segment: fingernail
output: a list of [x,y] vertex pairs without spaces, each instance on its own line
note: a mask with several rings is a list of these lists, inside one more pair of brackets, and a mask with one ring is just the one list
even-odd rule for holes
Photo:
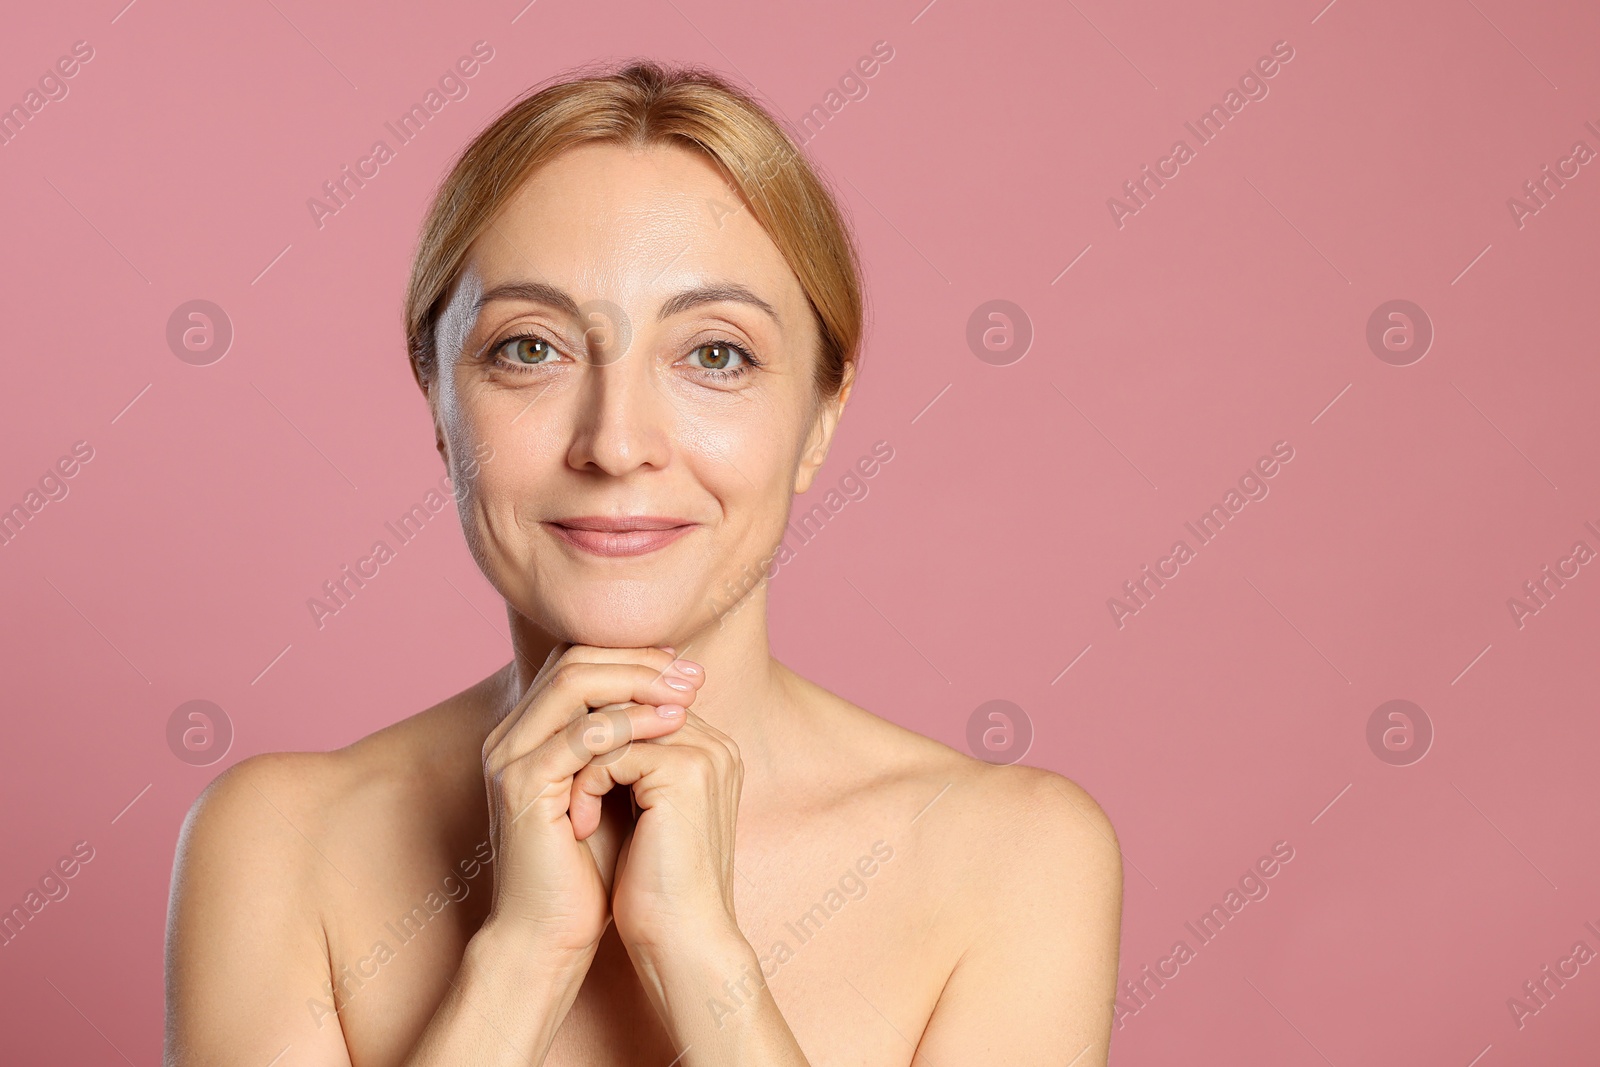
[[692,661],[684,660],[676,660],[671,664],[671,668],[684,675],[693,676],[701,674],[703,669],[700,665]]
[[689,683],[681,680],[670,677],[664,677],[665,683],[670,687],[681,692],[688,692],[693,688]]
[[662,650],[666,652],[670,655],[676,655],[676,649],[671,646],[660,646]]
[[684,706],[669,704],[657,706],[658,715],[664,718],[676,718],[683,715],[685,711]]

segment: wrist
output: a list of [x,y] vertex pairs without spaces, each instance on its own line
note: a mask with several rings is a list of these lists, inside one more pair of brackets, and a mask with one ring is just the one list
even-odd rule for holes
[[764,969],[762,958],[741,934],[736,942],[730,939],[698,942],[693,949],[659,950],[652,958],[633,952],[635,967],[648,996],[678,1048],[696,1047],[693,1062],[769,1062],[754,1052],[788,1030],[767,983],[771,975]]
[[598,945],[576,946],[564,943],[527,924],[495,919],[492,915],[468,942],[465,959],[476,967],[496,976],[524,985],[549,983],[554,986],[581,981],[596,953]]
[[618,934],[632,957],[664,969],[687,967],[702,969],[706,965],[724,965],[734,962],[744,962],[745,957],[754,955],[753,950],[732,917],[719,916],[694,923],[678,920],[665,927],[627,929],[619,924]]
[[726,1000],[744,1000],[759,993],[764,984],[758,955],[736,927],[658,941],[626,943],[626,948],[643,983],[654,999],[665,1002],[678,1001],[689,991],[703,1004],[708,993]]
[[469,940],[451,987],[428,1029],[407,1062],[542,1063],[583,982],[593,953],[562,951],[507,924],[487,922]]

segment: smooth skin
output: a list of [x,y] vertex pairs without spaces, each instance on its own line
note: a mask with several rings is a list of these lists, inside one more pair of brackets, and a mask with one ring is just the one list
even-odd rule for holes
[[[887,722],[803,679],[769,653],[765,582],[739,595],[780,540],[794,494],[810,489],[849,396],[816,397],[817,327],[795,275],[711,162],[684,148],[591,144],[569,150],[535,173],[472,248],[441,322],[438,369],[423,384],[471,552],[509,606],[513,662],[456,696],[335,752],[255,755],[222,774],[197,801],[181,832],[168,927],[166,1064],[320,1067],[457,1064],[636,1065],[1104,1065],[1111,1031],[1122,891],[1120,853],[1109,821],[1082,788],[1048,770],[992,766]],[[672,515],[694,524],[680,539],[643,556],[595,556],[558,537],[553,520],[590,516]]]

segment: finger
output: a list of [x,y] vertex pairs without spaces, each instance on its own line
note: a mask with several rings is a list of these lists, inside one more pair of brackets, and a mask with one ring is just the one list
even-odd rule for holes
[[[485,745],[486,751],[518,722],[544,689],[550,676],[565,663],[641,663],[664,671],[673,661],[675,655],[664,649],[651,647],[633,648],[608,648],[597,646],[576,645],[569,642],[558,642],[551,650],[543,664],[537,671],[527,689],[510,712],[506,714],[490,733]],[[692,670],[685,673],[692,675]]]
[[482,749],[486,755],[498,742],[500,738],[520,719],[539,694],[542,682],[574,645],[569,642],[560,641],[553,646],[542,665],[535,672],[532,681],[513,706],[490,731]]
[[[611,767],[633,750],[629,744],[612,744],[593,746],[594,757],[574,774],[570,791],[568,810],[577,840],[583,840],[598,828],[602,809],[601,800],[619,781],[609,772]],[[650,741],[669,742],[672,737],[680,733],[686,719],[699,718],[691,715],[677,715],[665,720],[658,709],[655,720],[672,722],[672,726],[663,727],[651,721],[648,708],[629,707],[628,723],[634,732],[631,741]],[[601,715],[611,709],[599,709]],[[607,727],[613,730],[622,723]]]
[[552,647],[540,669],[535,674],[534,679],[535,683],[540,676],[552,668],[575,647],[571,642],[563,641],[557,641]]
[[639,809],[648,809],[662,802],[662,790],[680,789],[687,795],[704,798],[725,787],[731,787],[736,793],[742,781],[742,763],[730,739],[724,741],[711,733],[711,728],[699,717],[689,713],[682,728],[627,748],[619,759],[597,759],[580,770],[574,781],[581,777],[586,791],[602,795],[614,785],[629,786]]
[[[576,772],[571,781],[568,799],[568,812],[575,838],[581,841],[597,831],[602,820],[603,799],[617,784],[607,769],[634,747],[630,744],[610,752],[610,758],[599,758],[592,760]],[[681,715],[671,721],[681,724]],[[632,807],[632,815],[637,817],[637,807]],[[647,738],[634,737],[635,741],[651,740]]]
[[542,690],[514,722],[500,724],[485,742],[485,768],[493,773],[530,752],[588,710],[614,704],[679,705],[685,707],[692,703],[705,675],[703,671],[691,675],[669,666],[665,671],[636,663],[598,663],[578,661],[564,663],[549,675]]
[[704,682],[705,675],[704,668],[692,660],[681,657],[670,647],[650,647],[623,649],[596,646],[573,646],[566,661],[573,662],[633,664],[638,663],[655,668],[661,675],[671,673],[693,682],[697,687]]
[[732,737],[713,726],[706,719],[690,710],[687,714],[683,729],[658,739],[659,743],[665,745],[695,745],[708,748],[721,747],[734,764],[741,763],[739,747]]
[[[574,777],[593,761],[602,762],[619,751],[626,751],[634,740],[653,740],[681,728],[686,710],[680,705],[665,704],[658,706],[631,704],[580,715],[530,753],[514,761],[497,777],[513,779],[515,794],[521,802],[516,818],[537,804],[547,821],[572,816]],[[594,811],[588,809],[589,800],[581,800],[579,816],[590,834],[598,823],[598,800],[609,786],[593,793]]]
[[587,764],[574,775],[569,798],[569,813],[575,838],[583,841],[598,829],[602,808],[601,799],[618,783],[610,771],[616,761],[595,760]]
[[639,663],[663,669],[675,659],[674,653],[662,647],[617,648],[601,646],[573,645],[565,657],[566,662],[619,663]]

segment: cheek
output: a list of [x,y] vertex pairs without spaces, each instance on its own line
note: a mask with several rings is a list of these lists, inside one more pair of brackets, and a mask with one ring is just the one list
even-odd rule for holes
[[684,414],[675,432],[674,451],[677,458],[688,466],[694,481],[722,504],[724,521],[733,528],[728,532],[741,535],[770,524],[773,517],[786,514],[793,483],[798,431],[794,414],[772,405],[755,402],[728,405],[725,410],[704,410]]
[[517,533],[521,503],[537,499],[541,486],[548,483],[551,464],[561,462],[564,455],[547,423],[536,418],[537,404],[518,416],[518,408],[527,406],[526,399],[513,408],[490,395],[476,394],[470,389],[450,393],[441,407],[441,417],[450,457],[449,472],[459,505],[464,532],[481,565],[491,562],[482,553],[495,557],[521,556],[516,547],[527,535]]
[[549,498],[559,484],[571,441],[554,419],[537,417],[538,404],[516,417],[516,411],[475,413],[471,419],[461,421],[459,431],[452,436],[451,452],[458,466],[469,465],[472,455],[489,453],[494,459],[479,465],[467,491],[472,522],[489,525],[500,539],[511,537],[516,526],[536,523],[534,503]]
[[[560,413],[561,399],[555,392],[532,388],[524,390],[499,388],[474,379],[465,369],[441,399],[441,418],[450,447],[452,459],[457,468],[469,468],[474,456],[493,456],[485,468],[503,460],[505,467],[525,470],[542,457],[561,458],[565,451],[557,443],[568,422]],[[499,471],[501,479],[511,475],[505,470]]]

